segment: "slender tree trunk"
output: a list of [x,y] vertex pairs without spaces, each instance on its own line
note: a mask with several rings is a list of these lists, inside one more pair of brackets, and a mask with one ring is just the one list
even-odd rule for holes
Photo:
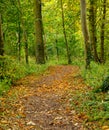
[[91,54],[90,46],[89,35],[89,34],[87,26],[86,17],[86,1],[84,0],[80,0],[81,4],[81,16],[82,30],[84,38],[85,48],[85,55],[86,59],[85,60],[86,64],[87,65],[85,66],[87,70],[90,66]]
[[20,26],[20,20],[18,23],[18,44],[17,42],[18,46],[18,58],[20,62],[21,60],[21,37],[20,32],[21,34],[20,29],[21,31]]
[[47,61],[49,59],[47,54],[46,43],[46,34],[43,34],[44,47],[44,53],[45,61]]
[[103,14],[101,28],[101,37],[100,35],[101,42],[101,53],[100,62],[103,63],[105,62],[104,55],[104,41],[105,29],[105,25],[106,11],[106,5],[107,1],[105,0],[104,0],[103,5]]
[[99,60],[96,46],[97,41],[96,32],[96,1],[94,0],[90,0],[90,4],[89,15],[89,28],[90,36],[90,40],[92,51],[92,53],[94,61],[99,62]]
[[21,5],[20,0],[18,0],[19,10],[20,12],[18,13],[22,14],[20,16],[21,23],[22,25],[23,35],[25,47],[25,59],[27,65],[29,63],[28,56],[28,47],[27,34],[25,27],[24,21],[22,17],[23,11],[21,7]]
[[3,36],[2,28],[2,24],[1,13],[0,16],[0,55],[3,56],[4,54],[4,49]]
[[60,0],[61,4],[62,17],[62,21],[63,31],[65,42],[67,54],[68,64],[72,63],[71,62],[71,58],[69,48],[66,34],[65,23],[64,13],[63,6],[63,0]]
[[59,50],[57,44],[57,43],[58,42],[56,38],[55,42],[56,54],[57,59],[59,62]]
[[35,31],[36,35],[35,34],[36,38],[36,60],[37,64],[44,64],[45,63],[44,48],[43,33],[43,27],[42,20],[41,5],[41,0],[34,0],[35,2],[35,29],[36,33]]
[[23,33],[24,37],[25,49],[25,59],[27,65],[29,63],[28,56],[28,44],[27,37],[27,33],[25,29],[23,29],[23,31],[24,35]]

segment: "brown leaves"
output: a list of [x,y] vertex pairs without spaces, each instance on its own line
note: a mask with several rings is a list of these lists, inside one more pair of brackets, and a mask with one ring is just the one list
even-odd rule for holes
[[84,87],[84,85],[81,78],[74,78],[74,77],[78,72],[78,67],[66,66],[58,66],[54,67],[50,67],[46,73],[45,73],[41,76],[39,78],[32,75],[20,80],[16,85],[15,87],[13,86],[9,92],[2,98],[0,98],[1,104],[0,109],[2,114],[0,115],[2,119],[2,121],[0,125],[5,129],[26,130],[35,129],[40,130],[40,128],[45,128],[45,127],[53,129],[54,129],[56,125],[58,129],[59,128],[62,127],[62,130],[64,130],[65,126],[72,129],[73,124],[76,127],[81,127],[78,121],[80,119],[78,118],[85,119],[86,119],[85,115],[76,115],[76,114],[75,110],[72,110],[69,103],[69,98],[71,97],[70,93],[73,89],[75,91],[74,92],[79,90],[79,89]]
[[109,130],[109,126],[102,126],[102,130]]

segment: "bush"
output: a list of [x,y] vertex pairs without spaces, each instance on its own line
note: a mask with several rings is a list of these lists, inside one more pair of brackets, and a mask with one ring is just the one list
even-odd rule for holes
[[109,76],[105,78],[101,86],[97,89],[96,88],[96,92],[105,92],[109,91]]
[[0,56],[0,77],[1,81],[5,79],[11,79],[12,77],[12,71],[14,70],[10,69],[12,62],[12,61],[9,57],[5,56]]
[[4,79],[3,81],[0,81],[0,95],[1,95],[7,91],[8,90],[9,90],[11,83],[8,79]]
[[38,65],[36,64],[34,59],[31,58],[30,60],[30,64],[28,65],[25,63],[21,61],[22,62],[18,62],[15,58],[7,56],[0,56],[0,95],[9,89],[11,85],[12,84],[17,80],[28,75],[32,73],[38,74],[44,72],[46,69],[50,64]]
[[88,85],[94,88],[94,90],[98,90],[101,89],[101,86],[104,87],[106,86],[104,84],[108,82],[104,82],[107,76],[108,78],[109,74],[109,70],[108,63],[107,63],[104,65],[98,64],[94,62],[91,62],[91,66],[89,70],[82,69],[81,76],[82,74],[82,76],[85,80]]

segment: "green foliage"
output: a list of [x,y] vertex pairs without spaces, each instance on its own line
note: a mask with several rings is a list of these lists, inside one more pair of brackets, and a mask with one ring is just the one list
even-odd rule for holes
[[83,57],[72,57],[72,65],[76,65],[80,67],[81,67],[85,65]]
[[4,93],[9,90],[11,84],[9,80],[7,79],[2,80],[4,81],[0,81],[0,96]]
[[28,65],[27,65],[23,62],[19,63],[16,59],[12,57],[4,56],[2,57],[1,55],[0,60],[0,95],[7,90],[8,90],[11,85],[12,84],[17,80],[23,77],[32,73],[38,74],[44,72],[49,65],[49,64],[42,65],[38,65],[36,64],[34,59],[30,59],[30,62],[32,62]]
[[79,91],[76,95],[72,95],[72,99],[71,104],[75,109],[77,112],[78,113],[81,115],[83,115],[84,113],[85,117],[84,121],[86,124],[86,126],[88,122],[92,122],[96,121],[100,123],[99,124],[101,127],[103,123],[104,124],[108,122],[109,124],[109,94],[107,93],[108,94],[100,93],[96,93],[89,91],[91,92],[81,93],[81,95]]
[[12,70],[11,66],[13,62],[12,59],[6,56],[0,56],[0,78],[1,80],[8,79],[12,79],[13,78],[13,74],[12,74],[14,70],[14,67]]
[[59,62],[57,62],[59,61],[54,58],[47,63],[42,65],[38,65],[35,63],[35,59],[33,58],[29,58],[29,60],[30,64],[28,66],[25,62],[24,64],[24,61],[18,62],[18,60],[17,60],[13,57],[5,56],[1,56],[0,59],[0,95],[9,89],[11,85],[19,79],[26,76],[26,75],[33,74],[33,73],[37,75],[42,73],[49,67],[47,66],[58,64],[67,64],[67,63],[63,57]]
[[12,61],[9,57],[5,56],[0,56],[0,95],[4,92],[9,89],[9,87],[11,84],[12,80],[14,76],[14,68],[11,68]]
[[104,79],[102,84],[99,89],[95,90],[99,92],[100,91],[105,92],[109,91],[109,76]]
[[82,74],[82,76],[85,80],[87,84],[95,89],[99,89],[100,87],[100,85],[101,87],[103,83],[105,79],[105,78],[109,76],[109,70],[108,63],[107,63],[104,65],[98,64],[94,62],[91,62],[91,66],[89,70],[87,70],[83,68],[82,69],[81,76]]
[[[71,103],[73,107],[78,111],[76,112],[82,114],[86,115],[85,121],[86,125],[88,122],[92,122],[96,121],[99,122],[100,127],[101,126],[104,124],[109,123],[109,93],[102,93],[106,90],[107,91],[109,90],[108,85],[109,87],[109,81],[108,83],[109,77],[109,72],[108,61],[107,63],[103,65],[104,64],[98,64],[94,62],[91,62],[91,65],[89,70],[86,70],[83,66],[85,65],[80,65],[82,69],[81,74],[84,79],[86,83],[91,89],[89,90],[85,90],[85,92],[81,92],[79,91],[74,95],[72,95],[72,99]],[[99,92],[100,93],[95,93],[95,92]]]

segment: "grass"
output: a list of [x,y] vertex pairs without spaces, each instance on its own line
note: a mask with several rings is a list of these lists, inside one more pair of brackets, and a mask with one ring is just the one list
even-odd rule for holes
[[[94,130],[96,130],[98,128],[100,129],[102,126],[107,125],[109,124],[109,100],[106,100],[109,95],[109,94],[99,93],[88,92],[86,93],[85,94],[80,92],[80,93],[75,94],[77,95],[72,95],[72,100],[71,104],[74,109],[75,107],[75,109],[80,116],[84,121],[85,126],[89,126],[89,128],[92,127],[91,128],[95,127],[95,129]],[[83,118],[82,115],[85,115]],[[90,123],[91,125],[90,127],[89,125]],[[78,104],[77,102],[78,100]],[[96,127],[95,126],[96,124]]]
[[109,63],[107,63],[103,65],[92,62],[91,63],[91,68],[89,70],[85,70],[83,67],[82,70],[81,74],[84,79],[85,79],[86,83],[87,84],[91,86],[95,89],[97,87],[101,86],[106,77],[109,76],[109,69],[108,65]]
[[90,86],[89,89],[85,90],[85,92],[79,91],[74,94],[73,92],[72,95],[72,100],[71,105],[77,112],[77,113],[81,115],[80,117],[82,118],[82,115],[85,115],[83,119],[84,121],[84,123],[87,129],[89,129],[91,128],[95,130],[99,130],[102,129],[102,126],[108,126],[109,122],[109,93],[108,91],[104,93],[105,92],[98,92],[97,94],[95,90],[99,90],[100,89],[103,82],[108,75],[109,77],[109,69],[108,65],[109,63],[107,63],[103,65],[97,64],[93,62],[91,63],[91,68],[89,70],[85,70],[81,65],[81,76],[82,76],[84,80],[88,87],[89,86]]
[[48,67],[49,66],[53,64],[57,64],[55,63],[49,62],[45,64],[40,65],[35,63],[35,59],[31,58],[30,59],[29,63],[28,65],[22,61],[20,63],[15,59],[12,57],[4,56],[0,62],[1,67],[0,70],[0,96],[2,96],[2,94],[9,90],[11,85],[17,80],[21,78],[34,73],[34,74],[38,75],[44,72]]

